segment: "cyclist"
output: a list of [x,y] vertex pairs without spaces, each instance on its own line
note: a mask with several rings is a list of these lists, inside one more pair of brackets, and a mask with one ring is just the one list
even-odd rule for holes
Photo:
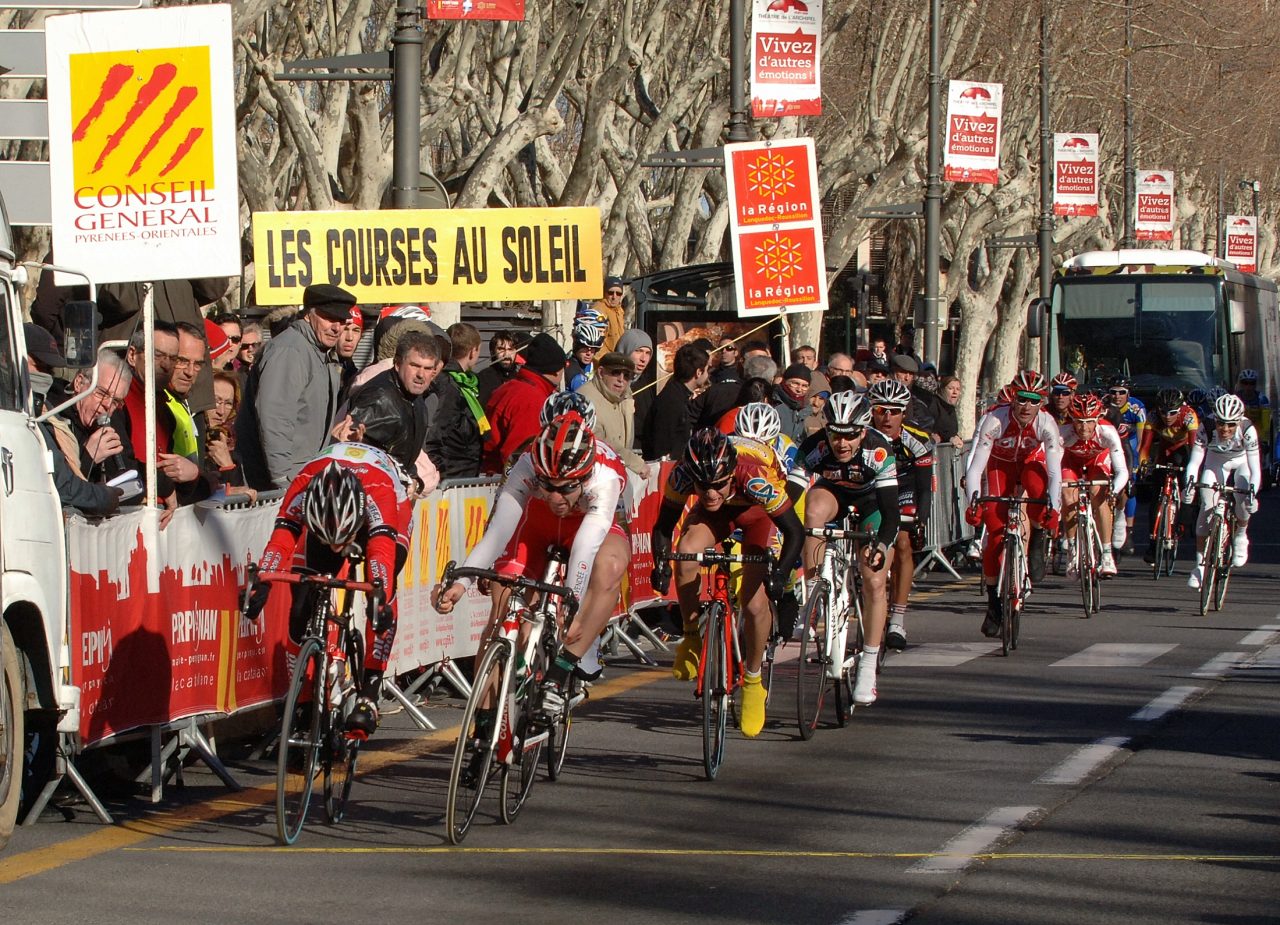
[[899,529],[894,542],[894,553],[890,561],[890,596],[889,619],[884,641],[888,648],[901,652],[906,646],[905,618],[914,574],[914,551],[923,549],[927,523],[932,510],[934,445],[928,434],[903,422],[912,398],[911,390],[896,378],[879,381],[868,390],[867,399],[871,406],[874,429],[886,439],[895,454],[900,513]]
[[[1117,430],[1103,418],[1105,408],[1096,396],[1085,394],[1073,397],[1070,408],[1071,424],[1060,431],[1063,439],[1062,477],[1064,481],[1110,479],[1110,486],[1090,486],[1090,502],[1100,536],[1109,537],[1112,531],[1113,507],[1109,500],[1128,484],[1129,474],[1120,437]],[[1063,531],[1068,537],[1074,534],[1078,488],[1063,485]],[[1099,573],[1104,577],[1113,577],[1117,571],[1110,546],[1104,543],[1099,565]],[[1073,569],[1075,558],[1068,545],[1068,569]]]
[[[1147,411],[1144,403],[1130,394],[1131,383],[1127,376],[1117,375],[1112,378],[1107,391],[1107,402],[1110,407],[1108,416],[1120,434],[1126,451],[1126,459],[1132,473],[1136,468],[1139,445],[1147,424]],[[1117,508],[1123,506],[1124,516],[1115,518],[1111,541],[1115,554],[1132,554],[1132,544],[1129,539],[1132,530],[1137,501],[1130,485],[1126,485],[1117,500]]]
[[[275,525],[258,566],[261,571],[288,570],[305,528],[305,567],[319,573],[338,575],[347,560],[363,557],[366,580],[383,584],[385,601],[372,608],[366,634],[365,681],[345,728],[348,734],[366,739],[378,726],[378,697],[396,633],[396,577],[408,557],[415,491],[413,480],[389,453],[369,444],[335,443],[299,471],[283,496]],[[329,592],[313,588],[294,589],[288,634],[295,645],[300,644],[315,595]],[[255,619],[266,603],[271,584],[259,581],[248,589],[247,617]]]
[[[748,738],[758,735],[764,725],[766,692],[759,672],[772,622],[770,602],[779,600],[792,569],[799,561],[804,531],[785,487],[786,478],[772,450],[753,439],[729,436],[710,427],[691,435],[681,460],[669,474],[652,539],[655,566],[651,582],[658,594],[665,594],[671,580],[670,557],[672,533],[687,502],[694,501],[683,522],[678,551],[695,554],[724,541],[736,529],[743,530],[742,553],[761,556],[769,547],[775,526],[782,534],[782,548],[776,565],[765,581],[765,566],[755,563],[743,564],[740,598],[743,604],[744,660],[741,730]],[[699,564],[677,561],[674,578],[685,631],[673,663],[673,674],[684,681],[696,677],[702,641],[697,621],[701,593]]]
[[[860,530],[876,530],[876,541],[861,545],[859,567],[862,579],[862,604],[866,645],[859,657],[855,682],[854,701],[866,705],[877,700],[876,677],[877,663],[888,611],[887,569],[899,531],[899,497],[895,453],[882,434],[871,428],[872,408],[865,398],[851,391],[833,393],[824,407],[825,429],[805,443],[813,445],[803,460],[803,466],[817,478],[805,497],[805,527],[818,529],[832,522],[841,523],[851,513]],[[808,599],[825,553],[825,540],[806,535],[803,555],[808,582]]]
[[1003,619],[998,590],[1001,549],[1008,510],[1007,505],[988,502],[981,506],[976,503],[985,473],[988,494],[993,496],[1021,494],[1045,499],[1047,504],[1030,509],[1027,517],[1038,524],[1038,530],[1033,528],[1028,560],[1029,573],[1044,575],[1044,549],[1039,537],[1056,532],[1060,512],[1062,444],[1061,432],[1049,414],[1043,410],[1045,379],[1035,370],[1022,370],[1010,382],[1014,400],[985,414],[978,424],[964,482],[971,499],[965,516],[970,525],[986,524],[987,532],[983,550],[983,572],[988,594],[988,609],[981,629],[985,636],[999,636]]
[[1191,450],[1185,472],[1183,503],[1192,503],[1199,485],[1201,507],[1196,526],[1196,564],[1188,580],[1188,587],[1198,590],[1203,578],[1203,559],[1210,517],[1216,498],[1211,485],[1233,485],[1240,493],[1235,498],[1237,525],[1232,540],[1233,567],[1242,567],[1248,560],[1247,526],[1250,516],[1257,510],[1262,471],[1257,432],[1245,415],[1245,404],[1240,397],[1229,393],[1221,396],[1215,402],[1215,427],[1201,429]]
[[565,384],[568,391],[575,392],[593,376],[596,356],[604,341],[607,330],[607,323],[602,315],[594,309],[588,309],[579,313],[573,323],[571,330],[573,345],[569,362],[565,374]]
[[1256,369],[1249,368],[1241,370],[1237,378],[1237,387],[1234,393],[1243,400],[1247,409],[1270,408],[1268,397],[1260,392],[1258,388],[1259,375]]
[[[505,574],[541,577],[547,568],[547,547],[558,544],[569,549],[566,584],[581,604],[570,630],[542,682],[539,710],[543,723],[554,723],[563,711],[569,679],[608,622],[619,599],[621,584],[630,556],[630,542],[616,515],[627,476],[624,464],[608,445],[596,439],[581,415],[571,411],[554,418],[542,427],[531,446],[514,463],[497,497],[487,530],[463,563],[468,568],[493,568]],[[436,610],[448,614],[473,582],[462,578],[446,588],[435,588]],[[482,638],[481,651],[506,609],[509,591],[502,587],[493,593],[490,618]],[[496,711],[492,707],[480,713],[477,723],[479,730],[492,723]]]
[[1078,389],[1078,381],[1070,372],[1062,371],[1055,376],[1051,384],[1048,408],[1049,412],[1061,428],[1071,424],[1070,407]]
[[[723,430],[731,424],[733,434],[761,442],[772,449],[785,473],[791,473],[798,464],[800,451],[790,436],[782,432],[781,420],[775,407],[764,402],[750,402],[725,414],[717,426]],[[793,502],[799,499],[793,492],[792,498]]]
[[[1153,465],[1170,465],[1184,470],[1200,424],[1196,411],[1184,401],[1182,391],[1168,387],[1157,394],[1156,412],[1145,428],[1139,449],[1139,477]],[[1143,561],[1152,564],[1155,560],[1155,537],[1151,536]],[[1155,510],[1160,498],[1157,492],[1150,506],[1150,522],[1155,525]]]

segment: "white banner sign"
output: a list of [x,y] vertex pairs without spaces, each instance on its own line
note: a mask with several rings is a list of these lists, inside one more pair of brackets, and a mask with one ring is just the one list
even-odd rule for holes
[[822,0],[753,0],[751,51],[751,93],[752,115],[756,118],[774,118],[803,115],[821,115],[821,82]]
[[1159,241],[1172,241],[1175,224],[1174,177],[1170,170],[1137,170],[1135,176],[1135,193],[1136,203],[1135,236],[1138,240]]
[[1002,96],[1002,84],[951,80],[949,85],[944,156],[944,181],[996,184],[999,172]]
[[[239,275],[241,267],[231,10],[227,4],[56,15],[46,21],[53,244],[56,263],[86,272],[97,283]],[[58,273],[58,284],[80,283],[77,277]]]
[[1099,136],[1095,133],[1054,133],[1054,183],[1053,210],[1055,215],[1076,216],[1096,216],[1098,212],[1098,152]]
[[1257,216],[1228,215],[1225,220],[1226,224],[1226,259],[1237,266],[1243,272],[1256,272],[1257,262]]

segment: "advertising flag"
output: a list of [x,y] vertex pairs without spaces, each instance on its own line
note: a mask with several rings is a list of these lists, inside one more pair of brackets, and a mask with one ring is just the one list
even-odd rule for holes
[[756,118],[777,118],[785,116],[821,115],[821,86],[822,0],[753,0],[751,51],[751,93],[752,115]]
[[827,310],[824,240],[822,234],[814,140],[803,138],[725,145],[725,153],[730,206],[730,225],[738,314],[745,316]]
[[1136,203],[1135,236],[1138,240],[1157,241],[1172,241],[1175,222],[1174,189],[1174,176],[1170,170],[1137,170],[1135,177],[1135,193]]
[[[231,7],[227,4],[55,15],[46,22],[46,41],[53,249],[59,264],[86,272],[97,283],[239,275],[241,267]],[[59,285],[82,282],[74,275],[58,273]]]
[[1054,180],[1053,210],[1055,215],[1076,216],[1096,216],[1098,212],[1098,133],[1055,133]]
[[1243,272],[1256,273],[1257,265],[1257,221],[1256,216],[1227,215],[1226,220],[1226,259],[1235,264]]
[[525,17],[525,0],[426,0],[426,18],[434,20],[488,20],[523,21]]
[[1002,84],[951,80],[949,84],[944,157],[944,181],[996,184],[999,172],[1002,96]]

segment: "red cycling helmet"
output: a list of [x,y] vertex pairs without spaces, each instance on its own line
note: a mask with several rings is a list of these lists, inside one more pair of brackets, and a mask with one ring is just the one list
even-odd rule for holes
[[1098,421],[1105,413],[1102,403],[1097,396],[1087,393],[1075,396],[1072,400],[1068,410],[1069,417],[1077,421]]
[[534,470],[539,477],[551,482],[584,479],[592,470],[596,457],[594,436],[580,415],[571,411],[554,419],[539,432],[531,449]]
[[1047,384],[1045,379],[1037,370],[1025,369],[1018,372],[1010,382],[1010,386],[1014,392],[1038,393],[1043,397],[1047,391]]
[[1064,391],[1073,393],[1077,391],[1078,387],[1078,381],[1075,376],[1069,372],[1064,370],[1056,375],[1052,381],[1050,389],[1054,392],[1060,392]]

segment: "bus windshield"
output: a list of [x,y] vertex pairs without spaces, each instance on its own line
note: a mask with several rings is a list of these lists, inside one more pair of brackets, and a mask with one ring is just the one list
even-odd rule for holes
[[1218,286],[1212,280],[1130,276],[1103,276],[1060,280],[1055,289],[1053,310],[1056,315],[1061,368],[1072,371],[1084,388],[1105,386],[1110,378],[1120,373],[1132,378],[1134,391],[1151,394],[1163,388],[1208,389],[1215,383],[1218,352]]

